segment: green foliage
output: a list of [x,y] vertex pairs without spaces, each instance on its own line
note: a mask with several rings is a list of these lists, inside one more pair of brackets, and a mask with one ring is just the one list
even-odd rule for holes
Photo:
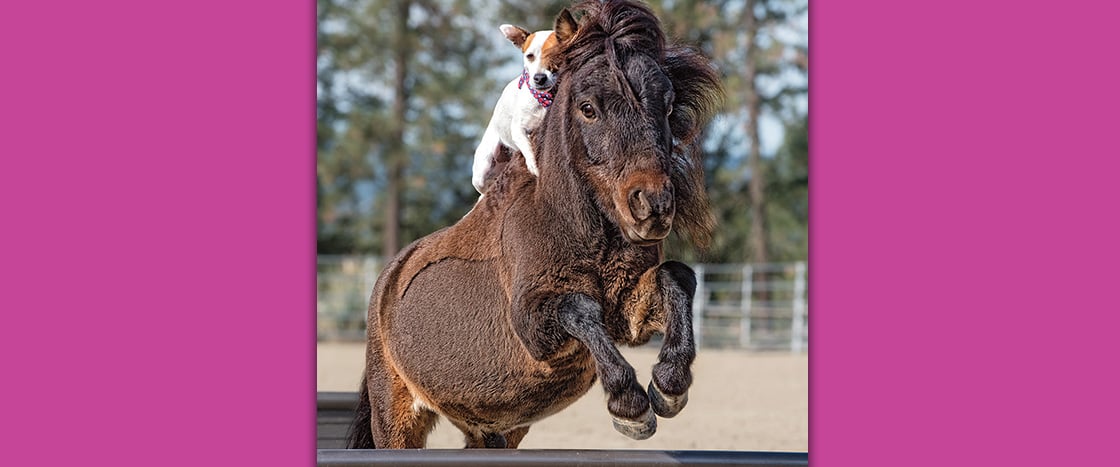
[[[746,1],[659,0],[650,2],[671,37],[698,47],[711,57],[720,72],[726,95],[723,109],[706,131],[705,160],[708,190],[718,223],[709,251],[697,254],[678,241],[670,241],[667,251],[672,255],[689,260],[720,262],[742,262],[754,260],[750,251],[751,219],[750,183],[760,179],[764,181],[767,257],[771,261],[803,260],[807,258],[807,55],[807,32],[798,22],[808,7],[805,0],[755,0],[753,11],[745,11]],[[761,152],[761,173],[757,177],[748,169],[748,155],[751,143],[744,128],[750,125],[748,108],[751,92],[756,92],[761,106],[761,118],[780,123],[785,132],[779,149]],[[754,55],[755,86],[749,86],[746,77],[748,31],[745,26],[747,14],[753,14],[758,28],[754,40],[759,50]],[[762,137],[773,137],[763,132]]]
[[[479,136],[502,84],[487,77],[487,71],[509,58],[491,53],[497,29],[482,32],[470,19],[483,1],[320,0],[317,4],[318,35],[317,152],[318,218],[318,252],[323,253],[378,253],[384,229],[384,190],[391,174],[385,169],[396,143],[403,146],[404,172],[400,227],[403,244],[455,221],[468,211],[476,196],[470,181],[471,158]],[[402,65],[408,70],[403,84],[405,105],[404,121],[398,121],[392,107],[396,94],[395,70]],[[407,29],[401,35],[393,28],[403,5],[409,12]],[[400,54],[408,60],[398,64]]]

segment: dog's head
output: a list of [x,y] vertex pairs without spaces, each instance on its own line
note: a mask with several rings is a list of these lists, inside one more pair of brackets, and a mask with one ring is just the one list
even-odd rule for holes
[[520,27],[508,24],[503,24],[499,28],[506,38],[522,50],[524,66],[530,79],[530,83],[537,91],[545,91],[551,89],[556,83],[559,61],[558,53],[560,44],[557,39],[557,35],[551,30],[545,30],[532,33]]

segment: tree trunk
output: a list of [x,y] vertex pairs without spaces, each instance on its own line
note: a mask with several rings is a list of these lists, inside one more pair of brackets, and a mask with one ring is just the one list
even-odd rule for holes
[[394,120],[387,153],[387,177],[384,230],[383,235],[383,258],[386,262],[392,259],[400,249],[400,233],[401,199],[404,188],[405,166],[407,159],[406,147],[403,139],[409,90],[406,83],[410,53],[408,38],[408,20],[411,2],[407,0],[401,0],[398,4],[395,44],[395,64],[393,114]]
[[[748,119],[744,126],[749,143],[748,165],[750,172],[749,190],[751,219],[748,250],[748,260],[753,263],[765,263],[769,262],[768,251],[768,228],[767,224],[764,170],[762,164],[759,131],[759,118],[761,111],[761,102],[756,83],[759,56],[757,42],[759,26],[755,11],[756,0],[747,0],[741,17],[746,35],[746,55],[744,77],[745,102],[748,110]],[[769,307],[772,292],[766,287],[756,287],[756,292],[751,299],[756,301],[757,317],[761,319],[758,328],[764,331],[772,331],[775,327],[773,312]],[[762,269],[752,279],[768,286],[772,276],[768,270]]]
[[756,0],[747,0],[744,8],[742,23],[746,31],[747,48],[744,73],[745,97],[748,113],[748,120],[745,124],[745,130],[749,140],[748,164],[751,175],[749,187],[751,218],[751,225],[749,245],[749,258],[751,262],[760,263],[768,262],[768,232],[766,214],[765,183],[761,158],[759,131],[759,118],[761,111],[761,101],[756,84],[756,75],[758,55],[757,41],[758,31],[758,24],[754,11]]

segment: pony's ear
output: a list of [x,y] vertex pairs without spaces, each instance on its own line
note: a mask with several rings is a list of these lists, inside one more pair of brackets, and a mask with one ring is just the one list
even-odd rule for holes
[[712,117],[722,103],[723,97],[723,90],[717,73],[708,60],[696,48],[676,46],[667,48],[663,68],[673,85],[675,98],[673,104],[673,112],[668,116],[672,135],[686,145],[691,143],[703,127]]
[[530,34],[528,31],[520,27],[508,24],[503,24],[499,26],[499,28],[505,37],[517,47],[522,48],[525,40]]
[[574,35],[578,28],[577,24],[569,10],[565,8],[561,12],[555,19],[554,28],[554,33],[558,42],[561,44],[567,43]]

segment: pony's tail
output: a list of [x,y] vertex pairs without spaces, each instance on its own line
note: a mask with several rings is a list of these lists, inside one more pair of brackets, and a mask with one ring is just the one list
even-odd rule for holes
[[347,434],[347,449],[376,449],[373,437],[371,424],[372,420],[372,411],[367,388],[366,377],[365,371],[363,371],[358,397],[358,404],[356,408],[355,416]]

